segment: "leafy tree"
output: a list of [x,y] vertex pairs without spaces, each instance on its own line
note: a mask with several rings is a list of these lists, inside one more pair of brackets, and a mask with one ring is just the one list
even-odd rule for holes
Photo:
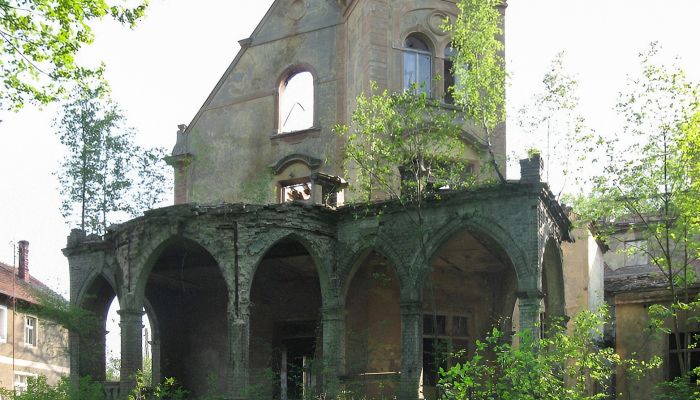
[[149,0],[139,0],[132,2],[133,7],[126,6],[124,0],[62,0],[58,1],[36,0],[0,0],[0,73],[3,77],[3,83],[0,89],[0,109],[20,109],[27,101],[42,104],[54,101],[68,82],[79,82],[89,77],[100,76],[103,68],[90,69],[82,67],[76,63],[75,56],[83,46],[93,42],[92,23],[107,17],[132,27],[143,17]]
[[[578,314],[572,322],[573,330],[568,335],[563,324],[552,324],[544,338],[535,341],[531,333],[521,331],[515,335],[519,345],[513,345],[504,333],[494,328],[484,341],[477,341],[474,356],[442,373],[440,384],[444,390],[446,400],[507,400],[511,399],[526,400],[561,400],[589,400],[610,398],[605,393],[616,367],[624,366],[628,372],[638,378],[647,371],[658,366],[661,361],[658,357],[649,361],[623,360],[610,348],[599,348],[596,343],[602,335],[601,327],[608,321],[607,310],[605,306],[596,312],[584,311]],[[597,385],[602,391],[592,390]]]
[[[522,107],[518,111],[517,123],[523,129],[526,136],[528,152],[540,152],[544,161],[545,171],[545,179],[553,190],[557,189],[559,197],[565,189],[570,178],[576,183],[580,184],[584,177],[582,175],[587,164],[583,162],[585,155],[593,151],[592,144],[592,132],[587,128],[584,116],[579,113],[578,82],[565,68],[565,52],[560,52],[553,59],[548,70],[543,77],[541,91],[535,94],[531,103]],[[551,187],[554,182],[562,182],[558,188]]]
[[[698,306],[692,291],[697,282],[696,269],[700,255],[700,171],[698,167],[698,141],[700,96],[697,85],[689,82],[680,68],[663,66],[654,62],[659,48],[654,44],[649,51],[640,55],[642,72],[640,77],[630,80],[628,88],[621,94],[617,109],[626,120],[622,134],[599,140],[605,155],[602,173],[594,178],[592,195],[578,198],[576,210],[589,221],[598,221],[598,235],[616,248],[625,240],[625,233],[642,240],[627,249],[628,253],[643,254],[656,269],[667,285],[671,301],[667,304],[656,304],[649,307],[652,325],[664,332],[673,334],[677,343],[686,348],[691,347],[692,335],[681,338],[682,326]],[[678,352],[678,363],[683,376],[689,373],[689,352]],[[667,328],[666,321],[670,321],[671,328]]]
[[91,86],[84,84],[77,87],[68,103],[64,104],[62,118],[55,123],[61,143],[68,149],[68,156],[63,162],[58,175],[63,198],[62,213],[66,220],[78,222],[81,229],[97,233],[104,233],[109,223],[123,214],[134,216],[162,201],[168,189],[169,183],[164,162],[165,150],[160,148],[148,149],[142,148],[134,143],[135,134],[133,129],[129,128],[121,111],[107,96],[108,92],[104,85]]
[[505,122],[505,82],[506,78],[503,36],[503,19],[499,9],[504,0],[459,0],[457,4],[460,11],[459,15],[454,23],[445,23],[443,28],[452,35],[452,47],[457,51],[453,59],[453,73],[457,84],[450,89],[456,104],[462,107],[465,120],[471,121],[483,130],[492,166],[501,181],[505,183],[505,175],[501,172],[493,150],[492,141],[497,127]]

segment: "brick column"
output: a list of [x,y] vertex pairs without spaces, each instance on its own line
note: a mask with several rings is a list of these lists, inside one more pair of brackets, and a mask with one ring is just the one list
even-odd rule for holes
[[229,354],[231,369],[231,373],[227,383],[227,391],[232,399],[247,399],[248,384],[249,378],[249,343],[250,319],[249,304],[245,302],[238,303],[238,312],[236,312],[235,301],[230,293],[229,310]]
[[422,371],[422,338],[423,334],[422,319],[422,305],[419,301],[401,302],[401,370],[399,396],[400,400],[413,400],[418,399],[418,395],[421,375]]
[[327,396],[334,398],[337,392],[339,384],[339,376],[344,372],[345,338],[345,318],[343,306],[333,306],[322,309],[323,353],[323,388]]
[[524,293],[519,293],[518,296],[520,327],[521,330],[529,330],[536,340],[539,336],[539,327],[538,327],[540,308],[540,301],[541,297],[538,292],[528,292]]
[[145,312],[138,310],[118,310],[120,316],[121,344],[120,392],[123,394],[130,392],[135,386],[135,376],[138,371],[142,369],[143,360],[142,353],[142,333],[143,325],[142,318]]

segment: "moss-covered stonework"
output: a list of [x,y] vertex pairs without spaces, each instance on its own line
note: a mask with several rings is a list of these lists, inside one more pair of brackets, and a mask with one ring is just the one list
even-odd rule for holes
[[[251,302],[252,285],[258,267],[264,260],[296,272],[298,279],[316,280],[320,291],[320,309],[309,311],[318,317],[320,332],[317,347],[324,361],[323,375],[326,384],[351,379],[345,374],[344,359],[346,354],[364,350],[345,348],[345,321],[348,287],[368,250],[381,255],[394,270],[398,279],[401,328],[399,398],[408,399],[418,396],[422,364],[422,351],[424,284],[440,258],[455,266],[472,251],[480,256],[473,262],[483,276],[489,275],[488,265],[499,265],[499,274],[514,274],[515,286],[508,295],[519,300],[521,325],[531,328],[537,318],[543,289],[542,272],[546,243],[560,243],[568,238],[568,222],[543,184],[513,182],[469,192],[445,194],[440,200],[429,201],[421,211],[424,223],[418,227],[413,220],[416,210],[406,209],[390,202],[370,207],[344,207],[336,210],[299,203],[268,205],[225,204],[213,206],[193,204],[174,206],[147,212],[144,216],[114,227],[103,238],[85,237],[77,230],[71,234],[65,252],[70,262],[72,303],[84,304],[96,282],[108,282],[119,300],[122,322],[122,377],[130,377],[141,365],[140,317],[144,308],[154,324],[165,325],[168,318],[177,318],[182,332],[196,331],[196,338],[211,344],[212,348],[198,347],[198,352],[227,355],[223,364],[216,364],[217,371],[206,370],[204,361],[199,368],[181,366],[176,371],[184,381],[206,380],[207,373],[217,372],[221,380],[220,389],[232,398],[246,398],[258,377],[252,381],[248,364],[251,357],[250,320],[257,310]],[[148,293],[181,293],[200,306],[196,320],[153,306],[159,299],[148,299]],[[478,249],[462,248],[459,243],[445,247],[445,243],[467,231]],[[198,330],[207,320],[226,319],[227,332]],[[185,351],[179,347],[159,348],[159,360],[153,360],[157,367],[170,358],[169,351]],[[491,317],[511,315],[513,304],[503,310],[471,310]],[[216,307],[215,287],[226,288],[225,306]],[[187,344],[190,333],[179,333],[170,340]],[[76,346],[73,352],[73,371],[77,374],[79,359]],[[497,275],[491,288],[494,294],[500,287]],[[563,287],[550,288],[551,293],[563,295]],[[561,274],[560,264],[547,273]],[[130,387],[130,379],[123,379],[124,388]],[[154,334],[167,335],[154,326]],[[205,273],[210,263],[217,267]],[[563,296],[553,304],[563,305]]]

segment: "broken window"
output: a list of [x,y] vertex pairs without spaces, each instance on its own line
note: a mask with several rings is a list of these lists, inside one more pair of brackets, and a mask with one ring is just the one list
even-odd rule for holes
[[310,200],[312,196],[312,184],[310,180],[306,178],[300,180],[281,182],[280,199],[281,203],[293,201],[301,201]]
[[624,265],[625,267],[634,266],[642,266],[648,264],[648,260],[646,252],[646,241],[642,239],[635,240],[629,240],[624,242],[624,252],[625,260]]
[[425,314],[423,318],[423,382],[425,386],[436,386],[437,380],[437,372],[440,368],[447,369],[458,362],[463,361],[468,350],[469,337],[468,318],[462,315],[443,315]]
[[432,54],[426,40],[421,37],[417,34],[411,34],[406,39],[404,43],[404,55],[403,76],[404,90],[415,90],[419,93],[431,94],[432,68]]
[[279,90],[279,102],[278,106],[279,118],[279,125],[278,132],[282,133],[298,131],[311,128],[313,127],[314,111],[314,79],[312,74],[307,71],[297,71],[290,74],[281,84]]
[[[681,345],[679,347],[676,341],[676,335],[672,333],[668,335],[669,350],[668,357],[668,379],[671,380],[677,377],[681,377],[682,373],[679,360],[679,353],[687,365],[686,371],[693,371],[696,367],[700,367],[700,349],[698,345],[698,340],[700,337],[700,332],[683,332],[679,333]],[[692,378],[697,379],[697,377]]]

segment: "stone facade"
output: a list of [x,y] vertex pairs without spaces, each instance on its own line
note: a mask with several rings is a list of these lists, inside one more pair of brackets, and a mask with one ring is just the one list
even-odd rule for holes
[[[71,267],[71,301],[104,316],[114,296],[119,300],[122,338],[121,393],[134,386],[133,374],[141,367],[141,315],[147,314],[152,324],[153,380],[172,375],[197,397],[208,391],[207,383],[230,399],[270,398],[297,399],[309,393],[333,393],[341,388],[373,397],[384,396],[408,400],[433,396],[437,344],[474,351],[474,343],[496,323],[509,332],[515,307],[522,327],[533,329],[542,312],[562,317],[565,311],[560,243],[569,240],[570,223],[540,177],[541,163],[538,157],[522,162],[523,179],[465,192],[442,191],[439,199],[428,199],[420,210],[389,200],[370,205],[342,205],[343,198],[354,198],[342,165],[343,141],[331,131],[335,123],[348,123],[358,94],[368,91],[371,80],[392,91],[404,90],[409,61],[435,75],[444,69],[449,38],[440,28],[441,21],[457,14],[454,0],[276,0],[250,38],[241,41],[242,49],[188,127],[181,125],[171,159],[176,179],[175,206],[146,212],[144,216],[111,228],[103,238],[72,231],[65,252]],[[284,125],[295,109],[285,110],[282,101],[298,76],[307,73],[312,76],[311,93],[298,102],[313,114],[305,128],[290,130]],[[82,356],[83,341],[71,336],[73,377],[88,374],[99,379],[104,378],[104,353],[91,358]],[[465,139],[475,144],[466,155],[477,169],[484,164],[483,134],[470,124],[464,124]],[[492,147],[501,166],[505,159],[505,126],[497,128]],[[446,100],[444,88],[431,81],[430,95],[437,100]],[[408,37],[417,38],[426,49],[408,49]],[[105,343],[102,331],[90,342]]]

